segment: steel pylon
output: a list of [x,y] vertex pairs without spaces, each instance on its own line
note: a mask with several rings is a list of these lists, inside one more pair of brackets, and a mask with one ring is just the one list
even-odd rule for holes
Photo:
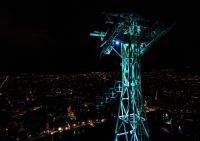
[[[109,54],[113,49],[116,53],[122,60],[122,77],[120,95],[120,101],[119,106],[116,126],[115,131],[115,136],[114,141],[146,141],[150,139],[149,131],[147,121],[146,114],[144,110],[144,104],[141,86],[140,62],[140,58],[150,46],[158,40],[170,30],[173,27],[171,26],[167,28],[158,24],[157,22],[150,27],[145,26],[146,21],[138,15],[130,13],[121,13],[117,14],[109,13],[103,13],[106,15],[107,19],[106,23],[112,24],[112,29],[105,32],[96,31],[90,34],[92,36],[96,36],[100,37],[103,42],[101,45],[102,51],[100,55]],[[120,45],[121,51],[115,49],[115,42],[120,38]]]
[[121,46],[122,68],[122,89],[120,99],[118,115],[115,132],[115,141],[141,141],[148,140],[149,136],[149,132],[147,124],[146,114],[143,109],[143,97],[141,88],[141,84],[140,63],[140,58],[139,60],[140,54],[140,48],[134,42],[130,43],[122,43]]

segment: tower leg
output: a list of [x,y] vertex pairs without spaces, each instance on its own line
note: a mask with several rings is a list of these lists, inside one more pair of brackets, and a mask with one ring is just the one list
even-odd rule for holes
[[139,48],[135,47],[134,44],[121,44],[122,67],[122,91],[120,97],[120,101],[118,114],[115,132],[115,141],[145,141],[149,139],[149,132],[147,126],[146,114],[143,110],[143,98],[141,88],[140,64],[139,59],[140,54],[139,53]]

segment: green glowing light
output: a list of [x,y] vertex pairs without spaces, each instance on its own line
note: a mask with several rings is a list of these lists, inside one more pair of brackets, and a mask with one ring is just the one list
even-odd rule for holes
[[[140,57],[145,53],[147,49],[151,46],[172,28],[167,28],[159,26],[150,32],[150,27],[144,27],[138,24],[145,20],[137,15],[132,14],[128,13],[118,14],[114,14],[110,13],[106,14],[104,13],[108,18],[111,24],[115,24],[115,28],[111,34],[106,38],[107,40],[102,42],[101,46],[102,50],[101,54],[109,54],[113,49],[122,60],[122,81],[116,81],[114,90],[113,88],[110,89],[109,96],[106,96],[106,102],[110,101],[107,98],[115,98],[119,93],[120,99],[118,113],[117,121],[115,131],[115,141],[146,141],[150,139],[149,130],[147,124],[146,114],[144,110],[144,104],[141,86],[140,63]],[[119,42],[117,39],[118,36],[122,36],[124,35],[129,36],[128,41]],[[89,35],[96,36],[104,38],[106,36],[105,32],[96,32]],[[120,45],[121,49],[120,52],[114,49],[113,44],[114,40],[116,45]],[[121,18],[121,20],[117,22],[111,21],[110,16],[114,17],[118,19]]]

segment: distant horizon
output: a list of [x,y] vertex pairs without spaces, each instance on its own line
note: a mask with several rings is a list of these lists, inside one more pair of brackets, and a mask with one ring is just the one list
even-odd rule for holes
[[[43,71],[45,70],[39,71],[12,71],[14,72],[8,71],[3,71],[5,72],[0,71],[0,76],[13,75],[17,75],[28,74],[33,75],[31,74],[42,75],[57,75],[78,74],[96,73],[100,72],[104,73],[115,72],[119,72],[120,74],[121,70],[119,69],[113,69],[106,68],[102,69],[90,69],[92,70],[85,69],[85,70],[83,69],[75,71],[74,70],[68,71],[62,70],[64,71]],[[149,68],[141,69],[141,73],[151,72],[156,71],[171,70],[179,72],[195,73],[199,73],[200,75],[200,68],[196,68],[189,66],[184,66],[182,67],[178,67],[180,68],[174,67],[162,67],[158,68],[158,67],[153,68]]]

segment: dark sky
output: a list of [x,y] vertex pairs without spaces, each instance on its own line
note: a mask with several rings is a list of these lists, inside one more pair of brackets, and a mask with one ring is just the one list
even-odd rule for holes
[[97,45],[100,45],[100,40],[89,37],[89,33],[93,30],[102,27],[103,21],[104,18],[99,14],[103,11],[110,12],[135,12],[147,19],[155,21],[159,20],[164,23],[171,23],[176,22],[175,27],[160,40],[150,48],[142,58],[142,66],[149,68],[160,67],[175,67],[190,66],[199,67],[198,62],[200,59],[199,54],[200,50],[199,35],[199,10],[197,2],[188,1],[186,2],[175,2],[174,0],[154,1],[146,1],[142,0],[138,1],[130,0],[91,1],[81,1],[52,2],[44,1],[39,1],[13,2],[9,1],[1,2],[0,7],[0,64],[0,70],[5,73],[10,72],[64,72],[68,72],[99,69],[108,67],[112,69],[119,65],[119,58],[115,55],[99,60],[98,57],[100,49]]

